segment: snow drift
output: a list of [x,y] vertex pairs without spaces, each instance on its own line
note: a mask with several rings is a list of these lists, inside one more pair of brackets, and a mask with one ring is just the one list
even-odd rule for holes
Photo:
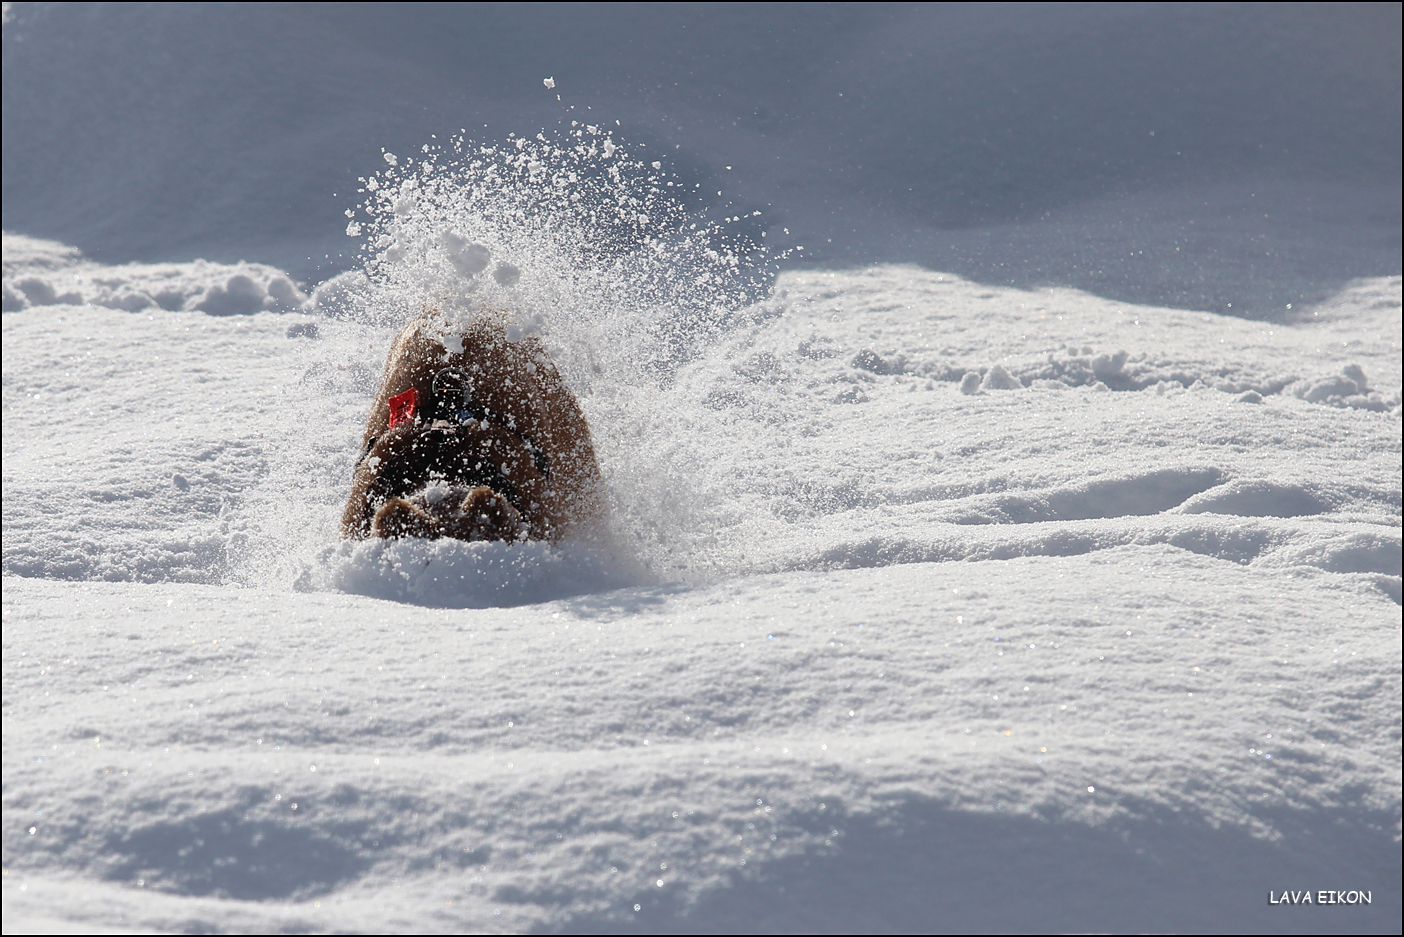
[[[1398,931],[1400,913],[1401,289],[1397,216],[1397,71],[1376,10],[1243,13],[1232,8],[828,8],[790,33],[783,9],[615,13],[552,8],[529,24],[515,7],[324,12],[319,6],[6,6],[5,222],[3,288],[4,894],[6,930],[309,931]],[[546,343],[589,418],[610,496],[610,538],[597,544],[339,543],[336,524],[390,335],[426,303],[461,318],[491,306]],[[1370,895],[1369,903],[1270,906],[1268,892],[1326,888]],[[620,59],[678,97],[619,85]],[[618,97],[571,98],[592,76]]]
[[1362,282],[1292,326],[1121,304],[1068,290],[1000,291],[907,266],[782,275],[771,295],[727,318],[664,372],[618,322],[595,341],[569,317],[535,322],[549,340],[571,335],[578,393],[599,439],[622,554],[507,544],[411,543],[335,545],[334,522],[389,325],[302,312],[237,316],[54,303],[5,314],[5,825],[7,926],[113,926],[175,930],[785,930],[1302,929],[1304,920],[1266,905],[1267,890],[1326,883],[1371,891],[1372,904],[1335,907],[1311,929],[1393,931],[1398,917],[1399,414],[1399,278]]

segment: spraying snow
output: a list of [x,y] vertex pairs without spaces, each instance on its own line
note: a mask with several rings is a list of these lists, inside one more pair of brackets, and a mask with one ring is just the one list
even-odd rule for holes
[[[716,219],[665,155],[579,121],[558,133],[474,145],[469,135],[380,156],[344,220],[359,263],[313,289],[258,263],[101,264],[62,244],[6,234],[4,275],[5,889],[6,928],[296,931],[1295,930],[1305,925],[1264,902],[1269,888],[1333,886],[1371,891],[1373,904],[1334,909],[1329,928],[1397,932],[1399,911],[1400,277],[1369,277],[1273,323],[1108,299],[1072,289],[993,287],[913,265],[778,271],[763,217],[729,207]],[[540,336],[586,411],[610,498],[608,543],[341,542],[337,523],[390,336],[427,305],[460,322],[489,310],[510,320],[505,339]]]

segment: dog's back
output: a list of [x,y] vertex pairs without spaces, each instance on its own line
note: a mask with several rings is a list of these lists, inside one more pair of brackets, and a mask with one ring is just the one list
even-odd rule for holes
[[392,343],[383,378],[367,421],[362,448],[342,523],[343,536],[354,539],[376,536],[451,536],[466,539],[555,539],[585,533],[603,517],[602,483],[587,424],[576,400],[537,338],[529,336],[510,342],[502,322],[487,314],[465,328],[452,328],[435,313],[425,313],[405,327]]

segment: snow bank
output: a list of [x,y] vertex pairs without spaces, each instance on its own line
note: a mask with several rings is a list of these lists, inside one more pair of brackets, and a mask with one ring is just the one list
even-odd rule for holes
[[603,591],[637,583],[641,572],[619,556],[580,544],[553,546],[545,544],[468,543],[451,540],[427,541],[403,540],[341,545],[325,548],[293,587],[304,591],[338,590],[387,600],[442,607],[493,607],[536,604],[572,595]]
[[106,267],[89,261],[75,248],[6,231],[4,237],[3,311],[11,312],[48,306],[93,305],[133,312],[151,309],[199,311],[215,315],[249,315],[262,311],[288,312],[299,310],[308,299],[284,272],[261,264],[222,265],[203,261],[181,264],[130,264]]

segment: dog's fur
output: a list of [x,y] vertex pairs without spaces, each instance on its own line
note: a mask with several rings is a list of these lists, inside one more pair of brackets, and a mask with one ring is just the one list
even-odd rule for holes
[[[603,517],[602,481],[586,421],[577,401],[538,340],[530,335],[511,342],[502,322],[488,313],[466,327],[451,327],[441,315],[429,310],[406,326],[394,340],[366,428],[342,524],[344,538],[394,537],[451,538],[470,540],[560,539],[569,536],[587,536]],[[415,418],[391,428],[391,400],[412,388],[419,394]],[[463,385],[461,408],[456,393],[434,392],[435,376],[445,369],[458,369],[448,379]]]

